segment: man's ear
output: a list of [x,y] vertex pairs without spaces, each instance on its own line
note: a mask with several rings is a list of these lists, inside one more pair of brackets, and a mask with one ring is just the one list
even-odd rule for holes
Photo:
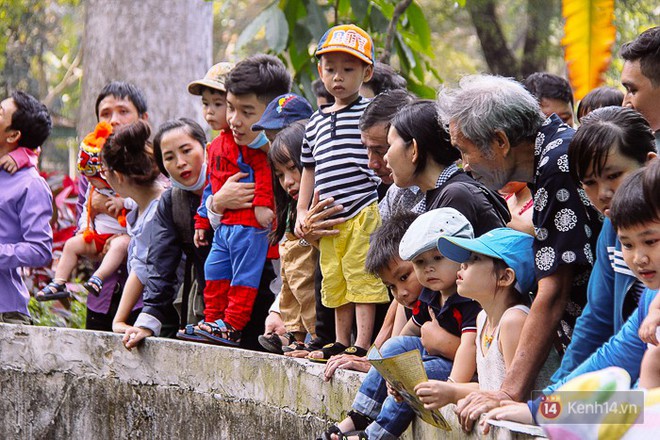
[[13,144],[13,143],[18,144],[22,136],[22,134],[19,130],[11,129],[10,130],[11,134],[6,138],[8,143]]
[[656,152],[648,152],[647,155],[646,159],[645,164],[647,164],[652,160],[657,158],[658,156]]
[[317,64],[317,70],[319,74],[320,77],[322,74],[321,62],[319,61]]
[[498,151],[502,157],[506,157],[510,153],[511,147],[510,143],[506,134],[501,130],[496,130],[493,138],[491,142],[491,146],[493,151]]
[[148,121],[149,116],[147,112],[144,112],[140,117],[142,120],[147,121]]

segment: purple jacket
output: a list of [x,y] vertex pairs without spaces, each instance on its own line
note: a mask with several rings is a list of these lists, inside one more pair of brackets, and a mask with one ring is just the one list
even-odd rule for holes
[[29,316],[28,308],[29,294],[19,274],[19,267],[41,267],[47,265],[52,260],[52,230],[49,222],[52,216],[52,194],[47,184],[34,167],[21,169],[12,176],[4,170],[0,171],[0,229],[0,313],[11,312],[19,312]]

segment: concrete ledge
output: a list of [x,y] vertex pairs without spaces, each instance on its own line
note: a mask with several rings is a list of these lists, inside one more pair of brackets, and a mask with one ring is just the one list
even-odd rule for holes
[[[341,371],[329,384],[322,380],[323,365],[267,354],[150,337],[139,349],[127,352],[121,344],[119,335],[80,330],[0,324],[0,381],[2,392],[0,403],[0,437],[6,439],[161,439],[178,438],[201,439],[313,439],[331,422],[342,418],[350,406],[363,377],[359,372]],[[458,429],[445,433],[417,420],[404,435],[403,439],[478,438],[475,434],[467,435]],[[497,427],[488,438],[532,438]],[[447,408],[444,415],[456,426],[454,414]]]

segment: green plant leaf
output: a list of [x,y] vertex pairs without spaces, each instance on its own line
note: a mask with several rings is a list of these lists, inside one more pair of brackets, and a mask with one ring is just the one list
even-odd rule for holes
[[350,16],[352,4],[351,6],[352,1],[350,0],[339,0],[338,5],[338,15],[341,17],[345,17]]
[[400,59],[403,61],[405,59],[410,69],[414,69],[417,64],[415,57],[410,47],[406,44],[401,35],[397,33],[396,36],[396,40]]
[[236,42],[236,49],[239,50],[249,42],[254,39],[258,32],[262,29],[271,13],[268,8],[259,14],[241,33],[238,38]]
[[269,48],[276,53],[280,53],[286,48],[286,44],[289,36],[289,27],[283,11],[278,8],[276,4],[266,10],[270,12],[265,23],[266,33],[266,38]]
[[307,10],[307,18],[305,19],[305,23],[310,32],[316,40],[320,39],[324,33],[328,30],[329,26],[327,20],[323,11],[316,0],[303,0]]
[[361,22],[365,19],[369,6],[369,0],[350,0],[350,4],[353,15],[356,21]]
[[436,90],[433,88],[424,84],[417,82],[412,79],[408,79],[408,83],[407,86],[408,90],[415,94],[420,98],[425,99],[434,99],[436,95]]
[[416,36],[418,41],[424,49],[431,49],[431,30],[424,14],[420,7],[416,2],[412,2],[405,12],[405,14],[409,22],[409,26]]
[[[369,16],[369,21],[371,29],[377,32],[384,33],[386,32],[390,21],[386,16],[381,8],[379,7],[372,6]],[[391,12],[389,13],[390,17],[391,17]]]

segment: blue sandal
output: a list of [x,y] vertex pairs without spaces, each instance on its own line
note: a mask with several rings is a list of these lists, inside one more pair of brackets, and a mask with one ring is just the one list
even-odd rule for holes
[[241,332],[234,329],[231,325],[226,324],[223,320],[219,319],[214,322],[204,322],[199,325],[206,325],[212,330],[210,332],[202,329],[198,326],[194,331],[195,335],[201,336],[205,338],[210,342],[223,345],[236,347],[240,345]]
[[[195,328],[193,324],[187,324],[183,330],[179,330],[176,335],[177,339],[194,342],[206,343],[210,342],[204,337],[195,334]],[[200,324],[204,322],[202,321]]]
[[35,299],[40,302],[61,299],[68,298],[72,295],[66,290],[66,285],[63,283],[59,283],[55,281],[51,281],[49,284],[42,289],[35,295]]

